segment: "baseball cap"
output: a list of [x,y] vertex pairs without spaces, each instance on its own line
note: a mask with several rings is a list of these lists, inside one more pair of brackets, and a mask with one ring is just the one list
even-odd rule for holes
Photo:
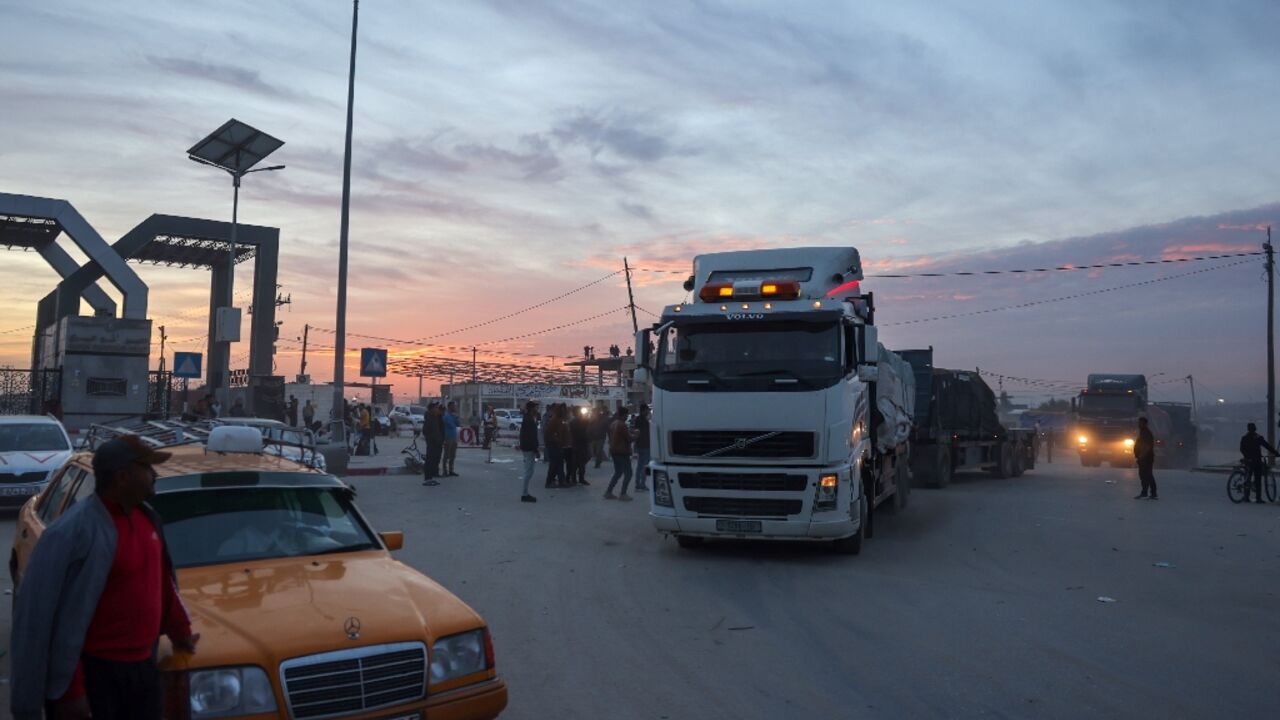
[[172,456],[171,452],[156,449],[148,445],[136,435],[123,435],[103,443],[94,453],[92,463],[95,475],[99,477],[104,477],[134,463],[153,465],[165,462]]

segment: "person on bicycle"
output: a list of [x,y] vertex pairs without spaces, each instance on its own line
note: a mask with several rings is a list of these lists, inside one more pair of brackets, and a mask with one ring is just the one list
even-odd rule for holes
[[[1264,503],[1262,495],[1262,482],[1266,467],[1263,461],[1261,452],[1264,447],[1275,457],[1280,455],[1266,440],[1256,432],[1256,425],[1248,422],[1247,433],[1241,438],[1239,448],[1248,474],[1252,479],[1252,484],[1256,497],[1256,503]],[[1248,485],[1246,484],[1245,502],[1248,502]]]

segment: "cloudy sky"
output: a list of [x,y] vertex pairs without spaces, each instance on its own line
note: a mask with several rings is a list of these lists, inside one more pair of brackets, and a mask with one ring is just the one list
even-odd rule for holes
[[[882,273],[1004,269],[1192,257],[1255,251],[1280,213],[1280,145],[1277,140],[1280,5],[1273,2],[894,2],[421,2],[368,0],[361,5],[352,196],[351,332],[482,348],[483,353],[578,354],[583,345],[631,344],[624,311],[578,323],[627,303],[620,275],[529,313],[512,314],[620,269],[623,255],[639,268],[636,302],[650,312],[684,298],[678,274],[698,251],[798,245],[856,245],[871,271]],[[245,179],[240,220],[281,228],[285,308],[278,372],[294,374],[302,325],[332,328],[351,3],[324,0],[221,3],[0,0],[0,191],[67,199],[111,242],[154,212],[229,219],[230,192],[225,176],[185,160],[185,149],[233,115],[287,141],[274,158],[288,169]],[[1260,261],[1249,258],[1091,271],[929,279],[874,279],[883,340],[895,347],[934,345],[940,364],[1071,384],[1092,371],[1143,372],[1168,380],[1194,374],[1209,394],[1256,400],[1265,389],[1265,292]],[[35,303],[57,280],[38,257],[9,251],[0,264],[0,362],[26,365]],[[207,273],[141,266],[138,273],[152,286],[152,315],[181,350],[201,350]],[[313,377],[331,377],[332,356],[310,356]],[[1169,399],[1185,399],[1184,383],[1168,382],[1159,390]],[[1043,392],[1045,387],[1006,382],[1010,392]],[[571,323],[562,330],[493,342]]]

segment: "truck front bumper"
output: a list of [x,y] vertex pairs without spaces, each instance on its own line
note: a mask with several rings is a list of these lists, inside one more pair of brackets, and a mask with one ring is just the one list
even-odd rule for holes
[[[656,492],[651,488],[650,516],[657,531],[680,535],[731,539],[830,540],[848,537],[858,532],[861,524],[860,513],[848,510],[851,506],[856,509],[861,492],[859,468],[847,464],[821,468],[738,467],[674,466],[651,464],[651,481],[655,483],[654,473],[663,472],[667,475],[673,507],[658,505]],[[734,490],[682,487],[679,477],[681,472],[740,473],[745,479],[754,474],[806,475],[805,488],[790,491]],[[686,499],[763,500],[799,501],[799,511],[785,517],[696,512],[686,507]],[[840,478],[835,508],[815,510],[819,479],[822,474],[835,474]]]
[[[717,520],[726,518],[680,517],[651,512],[655,527],[662,532],[691,536],[745,539],[829,540],[847,537],[857,532],[859,520],[846,518],[830,521],[801,521],[759,520],[762,532],[735,532],[717,529]],[[751,520],[751,518],[731,518],[735,520]]]

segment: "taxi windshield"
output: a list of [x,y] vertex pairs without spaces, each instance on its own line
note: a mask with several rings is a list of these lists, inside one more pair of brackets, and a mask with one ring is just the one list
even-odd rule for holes
[[373,549],[381,546],[353,508],[347,489],[336,487],[276,487],[259,485],[252,487],[227,487],[163,493],[154,496],[149,503],[161,515],[167,545],[176,568]]

